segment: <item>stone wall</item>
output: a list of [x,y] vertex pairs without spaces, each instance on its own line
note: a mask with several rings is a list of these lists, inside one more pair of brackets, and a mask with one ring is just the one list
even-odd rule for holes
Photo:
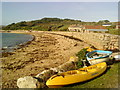
[[68,36],[83,40],[85,42],[90,44],[98,49],[105,50],[120,50],[119,46],[119,42],[118,44],[120,37],[119,35],[114,35],[103,33],[97,33],[85,31],[86,32],[52,32],[52,34],[56,34]]

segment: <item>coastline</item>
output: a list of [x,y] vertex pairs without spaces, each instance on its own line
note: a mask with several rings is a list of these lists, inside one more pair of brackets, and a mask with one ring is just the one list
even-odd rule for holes
[[5,88],[17,88],[16,82],[18,78],[26,76],[34,76],[43,71],[44,70],[49,69],[49,68],[58,66],[64,63],[69,60],[70,57],[73,56],[79,51],[83,48],[88,46],[90,45],[84,42],[78,41],[62,36],[58,35],[54,35],[48,32],[42,32],[44,31],[36,32],[29,32],[25,31],[21,32],[17,31],[13,31],[9,33],[23,33],[33,35],[35,36],[34,40],[32,41],[24,47],[16,50],[16,51],[12,52],[15,54],[11,55],[8,55],[8,57],[3,57],[2,60],[2,87]]
[[[2,55],[1,54],[0,58],[5,57],[7,57],[9,55],[15,54],[11,52],[15,52],[13,51],[17,50],[26,46],[32,42],[33,40],[34,42],[35,36],[33,35],[31,35],[31,39],[30,37],[27,41],[24,41],[24,42],[11,47],[4,47],[0,48]],[[12,33],[21,34],[26,34],[27,36],[28,33],[19,33],[13,32]],[[0,33],[10,33],[12,32],[1,32]],[[29,35],[30,35],[31,34],[29,34]]]

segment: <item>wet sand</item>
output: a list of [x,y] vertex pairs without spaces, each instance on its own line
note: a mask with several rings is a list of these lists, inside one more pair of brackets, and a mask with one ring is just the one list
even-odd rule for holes
[[[34,76],[46,69],[53,68],[51,67],[56,67],[68,61],[71,56],[75,56],[75,54],[83,48],[88,46],[90,45],[84,42],[72,39],[73,38],[66,37],[59,35],[51,34],[48,32],[25,32],[27,33],[35,36],[35,40],[33,41],[28,45],[24,47],[13,52],[13,55],[8,55],[8,57],[3,57],[2,60],[2,87],[5,88],[18,88],[16,84],[18,78],[26,76]],[[19,32],[13,32],[16,33],[21,33]]]

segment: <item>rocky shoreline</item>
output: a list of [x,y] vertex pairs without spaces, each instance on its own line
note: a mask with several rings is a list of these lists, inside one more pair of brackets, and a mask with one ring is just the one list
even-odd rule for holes
[[[53,34],[48,32],[22,32],[14,31],[14,33],[25,33],[30,34],[35,36],[35,39],[24,47],[17,50],[13,52],[15,54],[9,55],[6,57],[2,57],[2,67],[1,65],[2,71],[2,87],[5,88],[18,88],[16,84],[18,78],[20,78],[26,76],[34,76],[43,71],[44,70],[58,66],[68,61],[71,56],[75,56],[75,54],[83,48],[85,47],[89,47],[90,45],[82,41],[75,40],[71,38],[71,39],[67,37],[62,36]],[[13,33],[12,31],[11,33]]]
[[[25,47],[25,46],[29,45],[33,41],[35,40],[35,36],[34,35],[31,35],[33,37],[26,42],[24,42],[15,46],[11,46],[11,47],[2,47],[2,48],[0,48],[0,52],[2,55],[0,56],[0,59],[1,57],[7,57],[8,55],[11,55],[14,54],[13,52],[18,49]],[[4,31],[4,33],[9,33]],[[13,33],[15,33],[14,31]],[[3,32],[2,32],[3,33]],[[26,34],[26,33],[25,33]]]

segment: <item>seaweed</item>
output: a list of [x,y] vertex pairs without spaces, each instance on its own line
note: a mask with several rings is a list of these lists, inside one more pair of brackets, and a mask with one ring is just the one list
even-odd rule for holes
[[83,64],[82,60],[86,60],[86,54],[88,53],[87,48],[84,48],[80,50],[76,55],[78,57],[77,68],[81,68],[83,65]]

